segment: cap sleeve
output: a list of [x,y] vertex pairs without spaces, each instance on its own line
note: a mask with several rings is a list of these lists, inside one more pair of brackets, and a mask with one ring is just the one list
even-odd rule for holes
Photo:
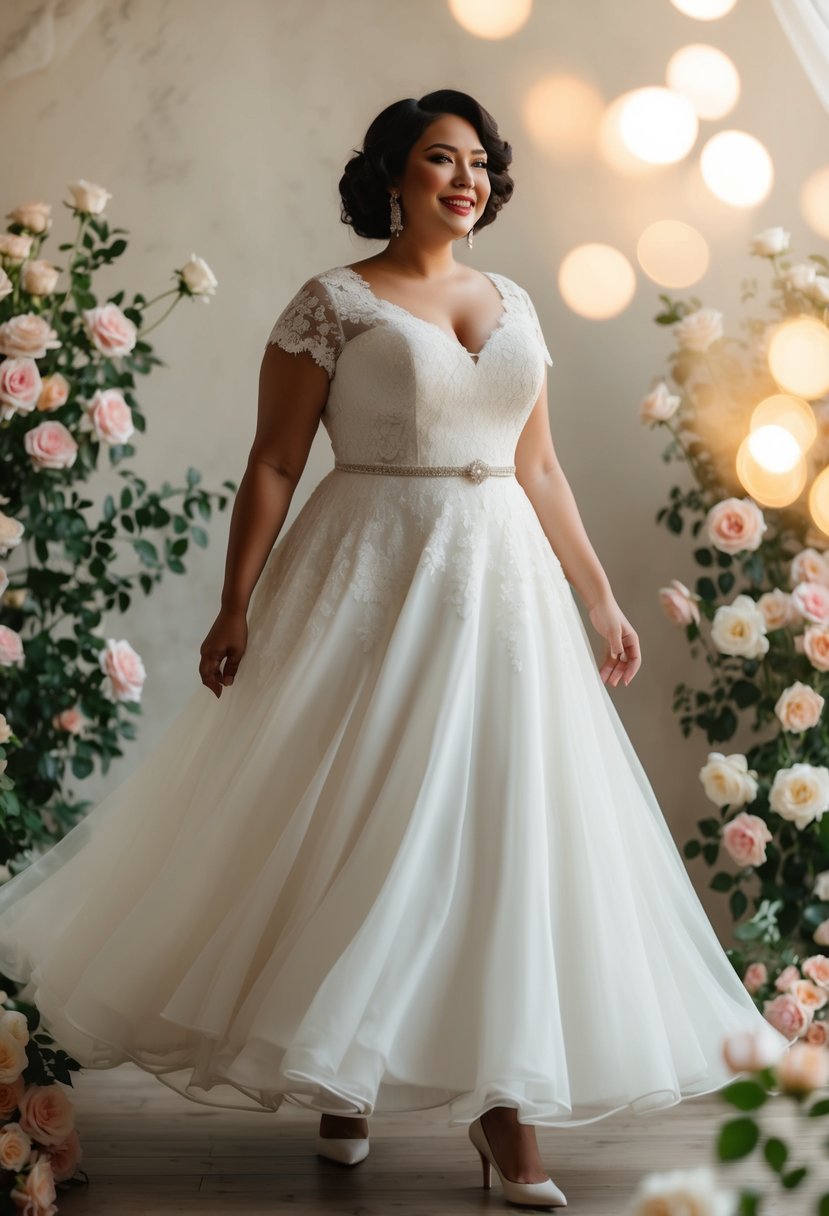
[[548,365],[552,366],[554,362],[547,347],[536,310],[529,294],[522,286],[520,289],[524,303],[525,308],[535,330],[541,351],[545,361]]
[[273,343],[292,354],[309,353],[317,364],[325,369],[330,380],[334,376],[337,359],[344,344],[343,331],[336,308],[324,283],[315,276],[304,283],[285,307],[277,319],[267,340],[266,346]]

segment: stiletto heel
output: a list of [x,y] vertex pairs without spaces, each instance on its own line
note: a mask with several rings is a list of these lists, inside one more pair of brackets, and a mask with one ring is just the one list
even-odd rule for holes
[[481,1157],[483,1169],[483,1187],[491,1186],[491,1167],[494,1166],[500,1181],[505,1199],[513,1203],[538,1206],[559,1207],[567,1207],[566,1196],[550,1178],[537,1183],[521,1183],[510,1180],[503,1175],[493,1154],[481,1122],[480,1116],[468,1126],[469,1138]]
[[321,1156],[344,1165],[355,1165],[367,1157],[369,1150],[369,1137],[323,1137],[317,1129],[316,1140],[316,1150]]

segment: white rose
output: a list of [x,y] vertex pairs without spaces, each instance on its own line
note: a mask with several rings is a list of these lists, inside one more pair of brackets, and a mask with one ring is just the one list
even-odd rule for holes
[[15,1038],[25,1047],[29,1041],[30,1036],[29,1034],[27,1018],[22,1012],[13,1010],[6,1010],[0,1017],[0,1025]]
[[812,263],[798,263],[787,270],[783,275],[783,279],[790,288],[805,292],[811,287],[815,280],[817,272],[816,265]]
[[680,396],[671,393],[665,381],[661,381],[642,401],[639,410],[639,420],[644,423],[655,423],[667,421],[675,414],[681,402]]
[[793,822],[799,829],[803,829],[814,820],[820,819],[824,811],[829,809],[829,768],[798,762],[787,768],[781,769],[776,772],[769,794],[769,806],[788,821]]
[[829,869],[819,873],[816,877],[815,885],[813,889],[813,893],[818,900],[829,900]]
[[191,293],[205,298],[214,294],[218,282],[208,264],[194,253],[191,253],[189,261],[185,263],[180,272],[181,276]]
[[647,1173],[639,1180],[636,1191],[627,1210],[631,1216],[717,1216],[729,1216],[737,1211],[738,1198],[736,1191],[723,1189],[712,1167],[707,1165],[699,1165],[694,1167]]
[[89,214],[97,215],[102,213],[109,199],[114,196],[104,188],[81,178],[75,182],[68,184],[68,188],[72,194],[76,210]]
[[710,308],[701,308],[685,317],[675,325],[674,332],[680,346],[684,349],[700,352],[704,351],[723,334],[723,312]]
[[707,797],[719,807],[729,805],[733,807],[741,806],[755,799],[758,791],[756,770],[749,770],[746,756],[738,753],[727,755],[717,751],[709,753],[706,764],[700,769],[699,776]]
[[767,652],[769,647],[764,616],[753,599],[746,594],[737,595],[731,605],[723,605],[716,610],[712,623],[711,636],[716,647],[721,653],[749,658],[759,658]]
[[809,287],[806,293],[809,297],[817,302],[822,304],[829,303],[829,275],[815,275],[814,281]]
[[781,227],[770,227],[756,234],[750,243],[750,253],[762,256],[773,256],[789,250],[790,234]]

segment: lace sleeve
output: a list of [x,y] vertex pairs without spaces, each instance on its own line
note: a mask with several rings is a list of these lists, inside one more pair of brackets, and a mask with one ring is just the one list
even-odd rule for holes
[[542,353],[545,361],[548,365],[552,366],[554,362],[547,347],[543,334],[537,313],[531,298],[525,288],[520,288],[527,312],[534,326]]
[[343,332],[335,306],[324,284],[317,278],[311,278],[305,282],[285,307],[277,319],[265,344],[274,343],[290,353],[296,354],[306,352],[310,354],[316,363],[326,370],[329,380],[333,378],[337,359],[344,344]]

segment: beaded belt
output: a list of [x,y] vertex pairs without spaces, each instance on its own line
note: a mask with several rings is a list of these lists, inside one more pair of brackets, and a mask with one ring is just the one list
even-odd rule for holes
[[465,476],[475,483],[479,483],[489,476],[512,476],[515,472],[516,465],[500,466],[491,466],[478,458],[463,466],[392,465],[386,464],[355,464],[342,462],[335,460],[335,468],[343,471],[354,472],[379,473],[394,475],[439,476],[447,476],[460,475]]

